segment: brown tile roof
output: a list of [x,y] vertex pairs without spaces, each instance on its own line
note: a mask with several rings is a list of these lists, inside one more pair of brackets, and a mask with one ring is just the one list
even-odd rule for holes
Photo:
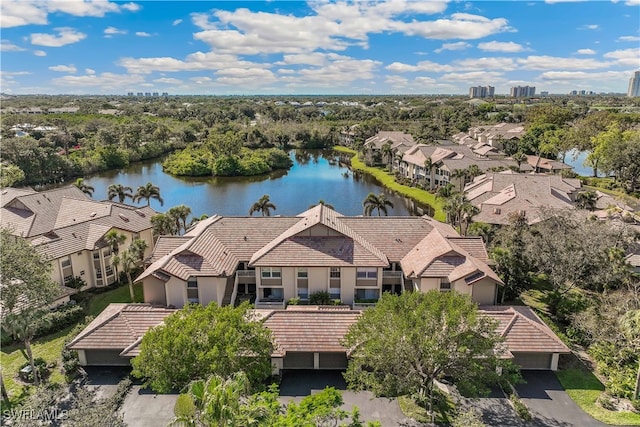
[[177,310],[156,307],[146,304],[113,303],[108,306],[73,340],[68,344],[68,348],[75,350],[128,350],[128,355],[133,356],[135,351],[132,346],[139,342],[147,330],[162,323],[165,318]]
[[572,169],[572,166],[566,164],[555,160],[540,157],[540,156],[531,155],[527,155],[527,163],[534,168],[538,168],[547,170],[551,171],[567,169]]
[[191,240],[191,237],[185,236],[159,236],[156,242],[149,260],[150,263],[157,261],[185,243]]
[[347,350],[339,343],[350,327],[360,315],[359,311],[339,309],[318,309],[314,310],[306,309],[289,309],[282,311],[274,311],[264,322],[265,326],[271,330],[275,343],[274,355],[282,356],[289,352],[341,352]]
[[510,352],[539,352],[570,353],[569,349],[537,315],[533,311],[531,308],[524,306],[480,306],[480,312],[498,321],[497,332],[505,338],[505,342]]
[[387,142],[393,144],[401,142],[407,145],[415,145],[415,142],[411,134],[406,134],[400,131],[379,131],[377,134],[369,138],[365,141],[365,145],[381,149],[382,145]]

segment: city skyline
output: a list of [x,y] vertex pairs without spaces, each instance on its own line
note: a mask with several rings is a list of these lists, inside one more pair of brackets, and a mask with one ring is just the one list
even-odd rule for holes
[[377,94],[467,94],[470,86],[495,86],[496,95],[509,95],[511,86],[534,86],[548,93],[568,94],[577,87],[598,93],[627,93],[629,80],[640,67],[640,34],[637,23],[640,0],[574,2],[566,0],[518,2],[462,2],[393,0],[385,2],[233,2],[187,1],[95,2],[63,1],[28,1],[2,1],[0,12],[2,60],[1,91],[8,94],[124,94],[131,92],[214,95]]

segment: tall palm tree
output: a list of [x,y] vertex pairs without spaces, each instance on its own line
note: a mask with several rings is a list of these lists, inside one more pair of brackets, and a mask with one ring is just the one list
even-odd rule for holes
[[277,210],[276,206],[270,201],[269,195],[265,194],[256,202],[252,205],[249,211],[249,215],[253,215],[254,212],[260,212],[264,216],[270,216],[272,210]]
[[94,191],[95,191],[94,187],[90,186],[89,184],[85,183],[83,178],[76,178],[78,179],[74,182],[74,186],[78,188],[84,193],[90,196],[91,197],[92,196]]
[[36,367],[31,346],[31,342],[35,336],[37,326],[45,319],[43,310],[32,308],[26,308],[17,313],[10,313],[5,316],[2,323],[2,327],[6,333],[24,344],[26,353],[31,367],[35,385],[39,385],[40,380],[38,371]]
[[162,207],[164,202],[160,195],[160,188],[156,186],[149,182],[146,185],[138,187],[132,201],[137,202],[143,200],[147,200],[147,206],[150,206],[150,199],[157,199]]
[[111,246],[113,253],[117,255],[119,251],[119,245],[123,243],[126,239],[126,235],[119,233],[117,229],[112,229],[104,235],[104,240],[107,244]]
[[120,265],[125,273],[127,277],[129,287],[131,302],[135,302],[135,297],[133,285],[132,274],[139,264],[139,262],[136,258],[136,255],[132,251],[128,250],[124,250],[121,254],[114,256],[112,262],[116,265]]
[[121,184],[111,184],[108,188],[107,197],[108,195],[108,200],[111,200],[118,196],[119,203],[123,203],[127,198],[133,199],[132,188],[128,186],[124,186]]
[[377,196],[373,193],[369,193],[363,202],[364,212],[364,216],[372,216],[373,211],[377,210],[379,217],[383,212],[387,217],[388,213],[387,207],[393,208],[394,206],[392,202],[386,199],[385,193],[381,193]]
[[424,164],[425,172],[425,182],[428,176],[429,182],[429,189],[433,191],[434,185],[434,180],[432,176],[433,162],[430,156],[425,160]]
[[513,154],[512,159],[516,162],[518,166],[518,170],[520,170],[520,168],[521,164],[527,161],[527,155],[524,153],[520,151],[516,152],[518,153]]
[[436,198],[446,199],[456,192],[454,185],[450,183],[446,184],[446,185],[439,187],[436,193]]
[[335,210],[334,206],[330,204],[325,202],[324,200],[320,199],[318,203],[310,205],[309,208],[310,209],[316,206],[321,205],[333,210]]
[[393,152],[391,148],[391,144],[389,142],[385,142],[381,147],[381,154],[385,160],[385,162],[389,168],[390,170],[393,157]]
[[175,221],[177,230],[179,235],[181,230],[186,231],[187,227],[187,219],[191,213],[191,208],[183,204],[181,205],[170,208],[167,212],[167,215]]
[[456,169],[450,175],[452,179],[457,179],[460,185],[460,187],[459,191],[462,192],[464,187],[465,181],[467,174],[467,170],[465,169]]

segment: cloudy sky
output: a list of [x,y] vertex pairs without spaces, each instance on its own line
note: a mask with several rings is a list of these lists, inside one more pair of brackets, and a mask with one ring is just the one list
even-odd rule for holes
[[573,89],[600,92],[626,92],[630,76],[640,68],[640,0],[590,1],[561,0],[507,1],[421,1],[401,0],[377,1],[147,1],[113,2],[102,0],[2,0],[0,7],[1,39],[1,92],[16,94],[120,94],[155,91],[182,94],[465,94],[470,86],[493,85],[497,94],[506,94],[513,85],[535,85],[538,92],[567,93]]

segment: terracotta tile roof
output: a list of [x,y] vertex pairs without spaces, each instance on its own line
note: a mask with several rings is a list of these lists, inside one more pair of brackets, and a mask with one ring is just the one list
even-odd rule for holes
[[282,356],[289,352],[342,352],[347,350],[340,343],[350,326],[355,323],[360,315],[359,311],[340,309],[320,309],[314,310],[304,309],[300,310],[292,309],[281,311],[275,311],[264,321],[264,325],[272,331],[275,344],[274,355]]
[[148,262],[152,263],[160,259],[185,243],[191,240],[192,237],[184,236],[159,236],[156,242],[151,255]]
[[552,171],[566,169],[572,169],[571,166],[561,162],[555,160],[543,158],[539,156],[531,155],[527,155],[527,163],[534,168],[538,168],[547,170]]
[[68,348],[75,350],[129,350],[129,355],[133,355],[131,346],[140,340],[147,330],[162,323],[165,318],[177,310],[156,307],[146,304],[113,303],[108,306],[73,340],[68,344]]
[[498,321],[497,332],[505,338],[505,342],[510,352],[543,352],[570,353],[569,349],[553,332],[529,307],[523,306],[480,306],[480,312]]
[[412,135],[408,134],[398,131],[379,131],[377,134],[369,138],[365,142],[366,146],[374,147],[380,150],[384,143],[389,142],[390,144],[394,144],[400,142],[409,145],[416,145]]

